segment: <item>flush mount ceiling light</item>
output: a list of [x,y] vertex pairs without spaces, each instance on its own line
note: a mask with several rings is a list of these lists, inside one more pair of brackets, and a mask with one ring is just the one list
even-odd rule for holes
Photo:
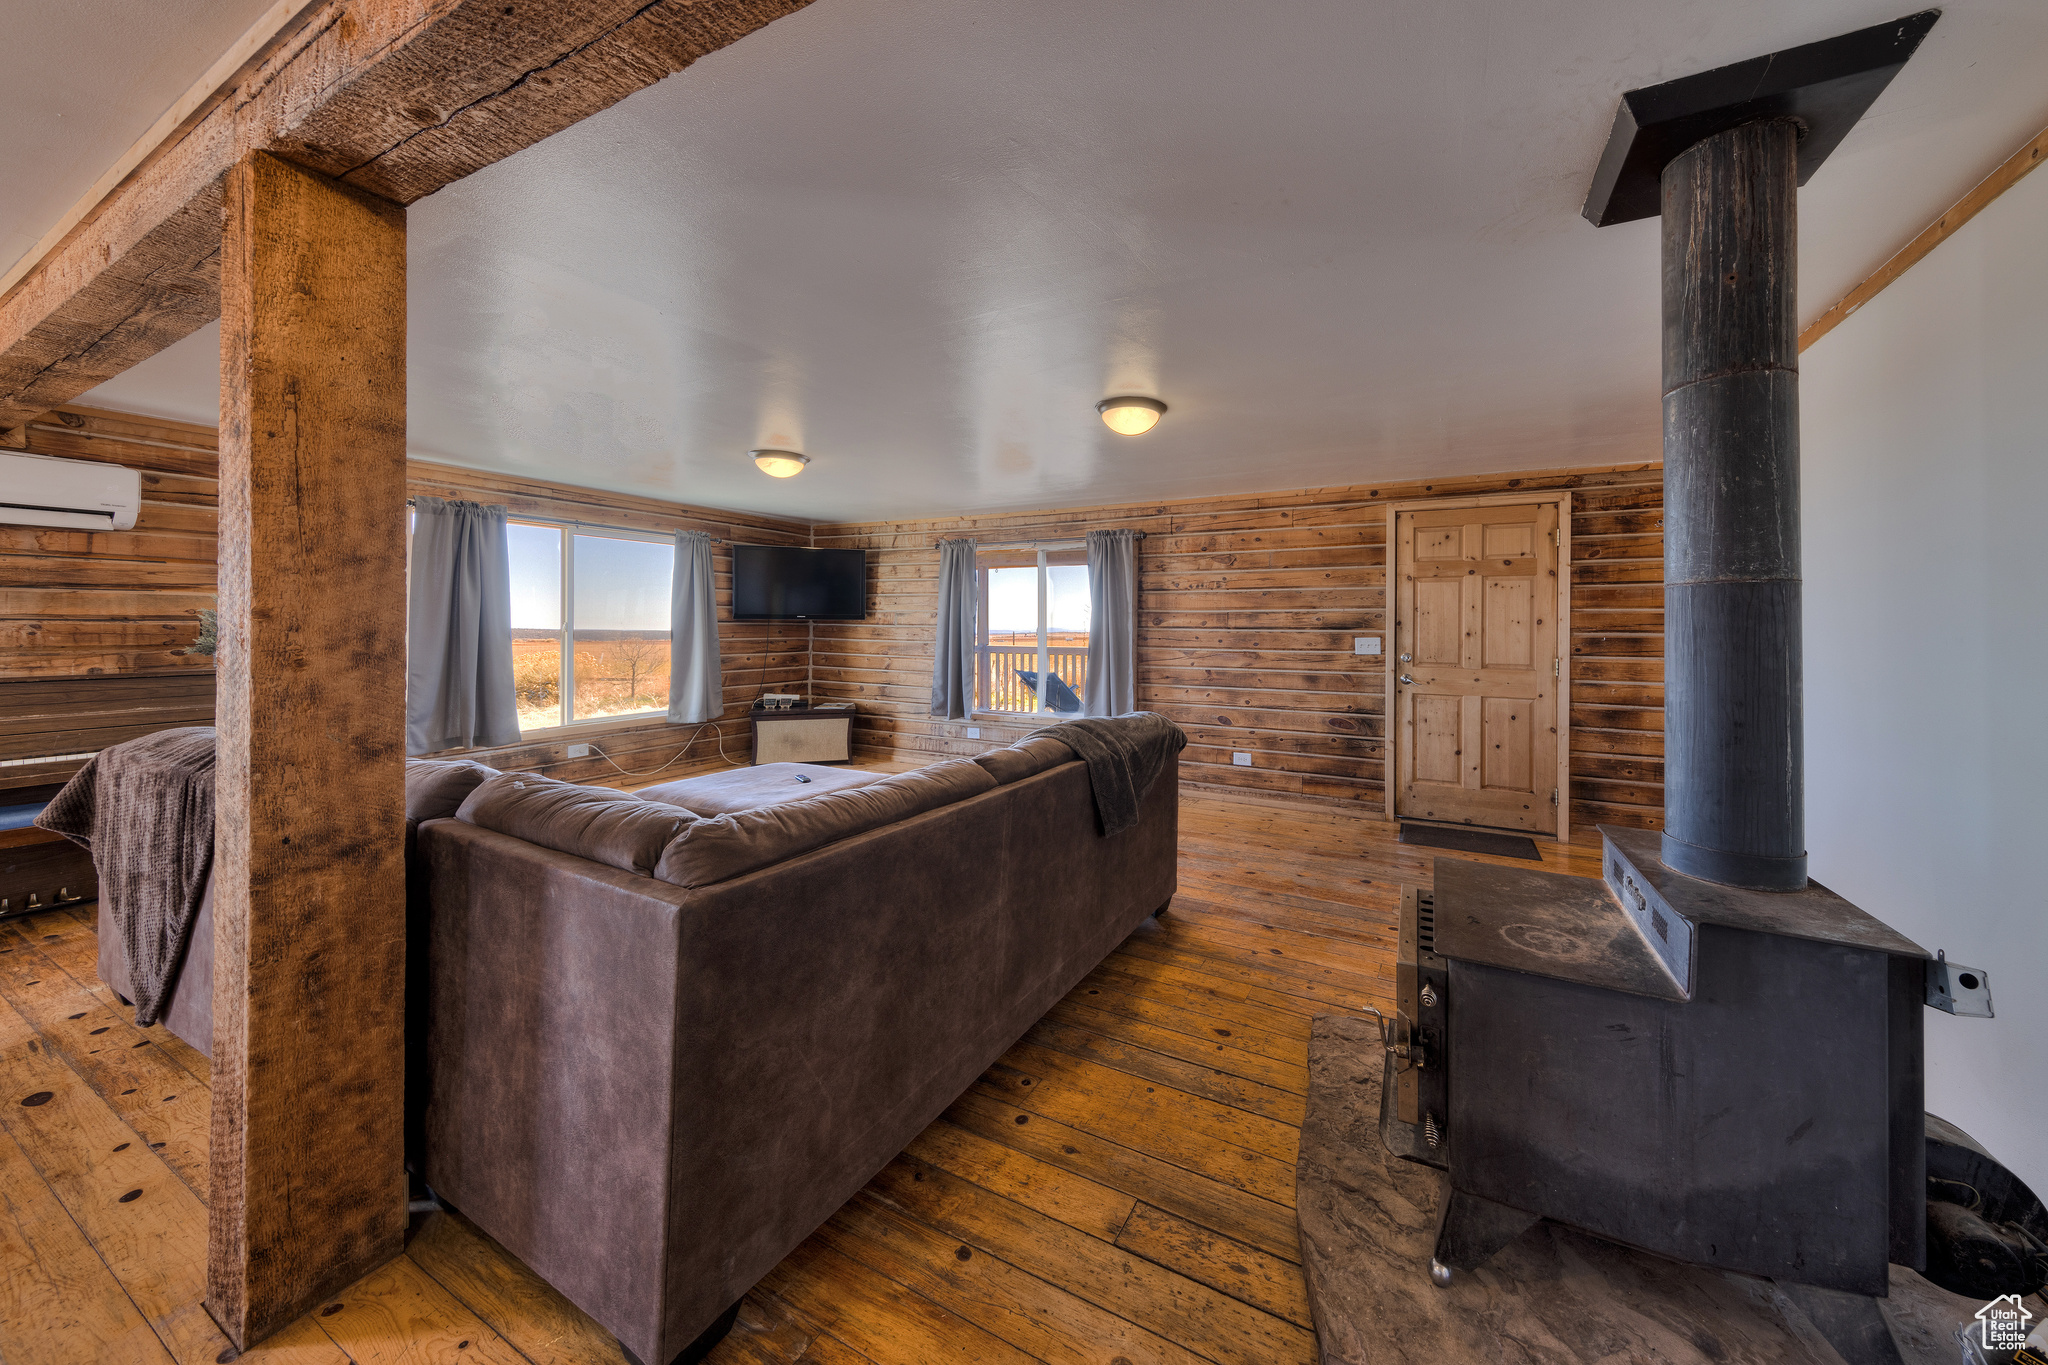
[[752,450],[749,454],[760,469],[772,477],[781,478],[791,478],[803,471],[809,462],[808,457],[799,453],[786,450],[768,448]]
[[1119,434],[1129,436],[1141,435],[1153,428],[1167,409],[1165,404],[1157,399],[1139,396],[1117,396],[1102,400],[1095,406],[1107,426]]

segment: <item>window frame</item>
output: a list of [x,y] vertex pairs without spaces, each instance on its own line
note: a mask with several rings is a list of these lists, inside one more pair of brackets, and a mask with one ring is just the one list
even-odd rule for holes
[[[1049,617],[1050,591],[1049,568],[1061,566],[1050,565],[1048,555],[1087,550],[1085,539],[1018,543],[984,543],[976,546],[976,577],[975,706],[970,709],[977,718],[1016,719],[1070,718],[1082,713],[1055,711],[1048,707],[1045,681],[1049,668]],[[991,652],[989,612],[992,567],[1030,567],[1025,565],[982,565],[981,556],[987,552],[1017,554],[1035,552],[1037,602],[1036,613],[1036,673],[1041,682],[1034,692],[1035,709],[1028,711],[1001,710],[978,704],[984,695],[992,704],[995,694]]]
[[[640,723],[648,718],[666,717],[666,708],[584,717],[572,716],[575,681],[574,640],[575,537],[580,534],[601,538],[628,540],[674,546],[674,533],[644,531],[526,515],[507,516],[507,524],[528,525],[556,530],[561,534],[560,626],[556,632],[561,661],[557,724],[521,731],[521,739],[591,726],[622,722]],[[671,619],[673,615],[673,580],[671,576]]]

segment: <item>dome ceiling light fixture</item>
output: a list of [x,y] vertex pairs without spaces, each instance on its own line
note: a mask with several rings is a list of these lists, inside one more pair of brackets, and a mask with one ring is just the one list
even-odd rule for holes
[[1113,431],[1126,436],[1142,435],[1152,429],[1167,410],[1167,405],[1156,399],[1142,396],[1126,395],[1102,399],[1096,406],[1105,424]]
[[763,472],[775,478],[791,478],[802,472],[809,462],[808,457],[800,453],[781,449],[765,448],[749,451],[750,457]]

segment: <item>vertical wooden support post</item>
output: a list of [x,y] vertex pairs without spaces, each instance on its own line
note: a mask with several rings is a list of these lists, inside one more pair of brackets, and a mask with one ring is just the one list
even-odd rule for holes
[[1766,890],[1802,890],[1807,882],[1804,837],[1795,251],[1798,124],[1782,119],[1739,125],[1699,141],[1668,163],[1662,173],[1666,620],[1666,819],[1661,858],[1672,869],[1714,882]]
[[401,1251],[407,1209],[402,1150],[405,891],[403,869],[405,321],[405,220],[403,208],[257,152],[227,173],[223,254],[218,814],[215,871],[216,959],[208,1307],[237,1347],[247,1347]]

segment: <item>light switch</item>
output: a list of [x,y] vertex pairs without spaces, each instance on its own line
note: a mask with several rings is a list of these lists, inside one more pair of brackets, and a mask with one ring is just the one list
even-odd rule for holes
[[1354,653],[1360,655],[1379,655],[1381,651],[1381,639],[1377,637],[1354,637]]
[[1252,766],[1252,755],[1247,752],[1232,752],[1232,763],[1236,766]]

